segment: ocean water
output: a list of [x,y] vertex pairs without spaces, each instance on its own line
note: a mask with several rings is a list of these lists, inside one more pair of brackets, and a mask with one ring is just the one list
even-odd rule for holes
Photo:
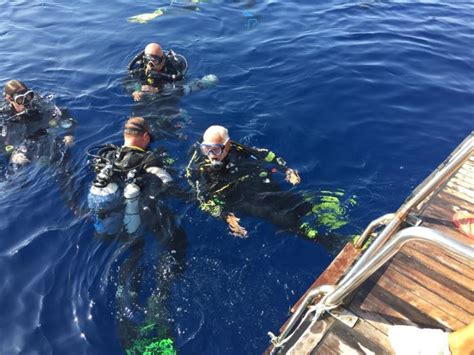
[[[183,182],[181,172],[188,160],[188,149],[211,123],[228,126],[232,138],[250,145],[271,148],[301,173],[302,183],[294,190],[317,194],[323,191],[338,191],[358,202],[355,206],[345,205],[348,224],[338,232],[341,237],[359,233],[372,219],[397,209],[406,197],[474,128],[474,4],[468,1],[327,1],[208,1],[190,6],[183,2],[108,1],[0,1],[0,83],[19,78],[41,93],[54,93],[57,104],[67,108],[78,123],[72,155],[74,203],[66,199],[53,166],[33,164],[0,183],[0,354],[123,354],[118,320],[128,317],[130,322],[139,324],[147,310],[131,305],[128,312],[117,312],[118,272],[127,255],[126,244],[96,239],[90,218],[72,213],[73,205],[85,206],[87,187],[93,177],[86,163],[85,149],[97,143],[120,142],[121,127],[128,116],[143,109],[134,104],[124,83],[128,61],[149,42],[155,41],[186,56],[189,63],[189,80],[212,72],[220,78],[219,86],[176,99],[172,106],[183,122],[178,137],[166,135],[159,141],[175,159],[176,179]],[[268,344],[267,330],[276,332],[287,316],[291,306],[330,262],[333,256],[323,246],[280,231],[267,221],[247,216],[241,220],[251,235],[246,239],[232,238],[223,222],[203,214],[191,203],[176,202],[171,206],[188,239],[184,272],[172,283],[166,301],[168,312],[164,320],[180,354],[261,354]],[[142,263],[148,295],[161,289],[153,276],[166,271],[166,261],[155,257],[160,247],[149,235]],[[128,17],[154,11],[161,6],[164,13],[145,24],[127,22]],[[146,304],[146,293],[140,303]]]

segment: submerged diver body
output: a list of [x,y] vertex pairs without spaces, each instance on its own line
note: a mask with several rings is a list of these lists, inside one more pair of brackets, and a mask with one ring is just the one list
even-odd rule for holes
[[284,173],[286,177],[286,181],[293,185],[300,183],[300,178],[297,171],[287,167],[285,161],[267,149],[253,148],[245,146],[230,139],[227,129],[221,126],[210,126],[203,135],[203,142],[196,147],[186,170],[186,176],[196,194],[200,209],[216,217],[224,219],[228,224],[232,234],[241,237],[247,237],[247,231],[239,223],[239,218],[233,213],[241,213],[263,218],[269,220],[280,228],[301,234],[309,238],[315,238],[317,233],[315,229],[309,228],[308,224],[303,222],[303,218],[312,211],[313,206],[301,195],[282,190],[279,183],[273,181],[273,175],[279,172]]
[[[145,337],[151,342],[171,338],[171,326],[168,314],[167,305],[170,289],[177,276],[183,272],[185,262],[186,238],[183,230],[179,228],[172,214],[163,204],[163,196],[172,182],[172,178],[163,166],[161,157],[147,149],[152,138],[149,126],[142,117],[131,117],[124,126],[124,146],[105,145],[99,148],[92,162],[97,175],[89,191],[88,204],[95,219],[95,228],[98,235],[108,240],[119,240],[130,244],[125,252],[129,254],[120,267],[118,285],[116,294],[117,310],[117,318],[121,344],[124,349],[136,349],[126,353],[135,354],[142,350],[136,341],[143,345],[144,341],[137,337]],[[150,230],[155,236],[160,246],[156,279],[156,289],[148,298],[148,304],[145,308],[138,305],[138,300],[143,292],[143,265],[140,265],[145,251],[145,229]],[[141,309],[146,308],[145,327],[139,327],[141,321],[137,321],[130,313],[133,307]]]
[[5,104],[0,109],[0,149],[7,166],[15,170],[19,167],[44,157],[51,162],[56,162],[62,160],[66,151],[74,143],[73,132],[75,122],[65,111],[60,109],[50,101],[38,95],[27,87],[23,82],[16,80],[10,80],[4,87]]

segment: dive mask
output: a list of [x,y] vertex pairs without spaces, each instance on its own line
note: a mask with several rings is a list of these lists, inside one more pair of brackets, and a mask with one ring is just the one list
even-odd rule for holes
[[35,95],[33,91],[31,90],[27,90],[26,92],[22,93],[17,93],[12,95],[13,99],[14,102],[19,105],[28,105],[33,99]]
[[144,59],[146,60],[148,66],[149,65],[151,64],[152,67],[159,66],[164,62],[165,58],[165,56],[164,55],[160,56],[154,55],[144,55]]
[[208,157],[211,153],[215,156],[220,156],[223,152],[225,148],[225,146],[229,140],[228,138],[224,143],[220,144],[216,143],[200,143],[200,149],[202,154]]

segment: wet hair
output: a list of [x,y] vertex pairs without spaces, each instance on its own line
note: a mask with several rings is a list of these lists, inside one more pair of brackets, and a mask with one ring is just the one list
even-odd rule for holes
[[149,125],[145,120],[144,118],[140,117],[132,117],[127,120],[127,121],[124,126],[124,135],[129,136],[139,136],[145,134],[143,133],[148,133],[151,137],[151,129]]
[[4,95],[12,96],[17,93],[19,92],[28,90],[28,87],[22,82],[18,80],[10,80],[5,84],[4,89]]

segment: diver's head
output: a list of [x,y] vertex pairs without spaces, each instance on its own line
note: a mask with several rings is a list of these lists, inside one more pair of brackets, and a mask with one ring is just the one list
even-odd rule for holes
[[203,140],[200,145],[201,153],[207,156],[210,160],[213,167],[219,168],[223,165],[223,161],[228,154],[231,144],[229,136],[228,131],[224,126],[213,125],[208,128],[205,132],[203,136]]
[[17,113],[23,112],[26,109],[31,107],[31,104],[35,94],[32,90],[29,90],[27,86],[22,82],[18,80],[9,80],[4,87],[4,94],[5,98],[10,104]]
[[156,43],[149,43],[145,48],[144,52],[144,56],[145,66],[152,70],[157,71],[161,71],[165,64],[165,56],[163,51],[160,45]]
[[154,140],[149,124],[141,117],[131,117],[126,121],[123,132],[124,138],[124,146],[133,146],[138,147],[142,149],[146,149],[150,143]]

